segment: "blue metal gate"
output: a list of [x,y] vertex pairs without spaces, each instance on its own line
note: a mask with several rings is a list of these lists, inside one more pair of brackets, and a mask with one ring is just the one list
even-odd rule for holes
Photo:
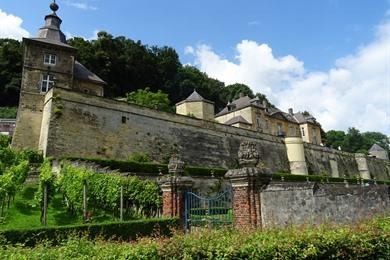
[[203,197],[199,195],[192,192],[186,192],[185,197],[185,225],[186,231],[190,231],[199,228],[213,228],[232,225],[233,221],[232,200],[232,192],[231,188],[223,190],[219,195],[212,197]]

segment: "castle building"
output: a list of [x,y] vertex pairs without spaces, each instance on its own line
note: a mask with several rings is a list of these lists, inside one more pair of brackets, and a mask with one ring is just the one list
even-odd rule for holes
[[17,149],[28,149],[40,150],[45,157],[61,158],[69,156],[83,158],[105,158],[119,160],[127,160],[133,153],[147,153],[155,162],[163,162],[174,154],[178,154],[188,165],[208,167],[236,168],[238,150],[242,141],[253,143],[262,159],[262,163],[272,172],[290,172],[294,174],[321,174],[325,172],[330,176],[354,177],[358,173],[363,179],[372,177],[385,180],[390,178],[390,168],[389,161],[381,158],[377,146],[370,152],[377,157],[351,154],[316,145],[321,143],[320,126],[313,117],[305,113],[294,113],[292,109],[287,113],[258,100],[243,95],[229,103],[224,109],[214,116],[214,103],[207,100],[195,91],[185,100],[176,104],[177,114],[170,113],[103,97],[106,83],[76,60],[77,50],[67,44],[64,34],[60,30],[61,20],[56,13],[58,6],[54,3],[49,6],[53,12],[45,17],[45,25],[39,30],[37,38],[23,39],[24,47],[24,59],[19,106],[12,146]]
[[56,12],[59,8],[55,2],[50,5],[52,13],[45,16],[45,25],[40,29],[36,38],[23,38],[24,56],[23,72],[21,85],[20,100],[15,131],[13,139],[13,146],[16,148],[26,148],[37,149],[41,130],[42,116],[46,93],[55,86],[62,88],[98,96],[103,96],[106,83],[93,73],[91,72],[75,59],[77,50],[66,43],[66,38],[60,28],[62,21],[57,15]]
[[214,116],[213,114],[214,106],[211,101],[206,100],[195,91],[188,97],[188,98],[176,104],[176,113],[183,115],[190,115],[200,119],[211,120],[213,119],[218,122],[227,125],[282,137],[301,137],[305,143],[321,144],[321,126],[314,117],[309,114],[300,112],[296,113],[290,108],[288,113],[284,112],[277,108],[268,105],[266,101],[260,102],[259,98],[252,98],[242,95],[239,98],[228,103],[227,106]]

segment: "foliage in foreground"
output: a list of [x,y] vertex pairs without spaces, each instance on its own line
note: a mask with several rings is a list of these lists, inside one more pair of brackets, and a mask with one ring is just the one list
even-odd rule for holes
[[26,246],[33,246],[43,241],[50,241],[51,245],[56,245],[69,238],[87,237],[90,239],[94,239],[98,238],[103,239],[109,239],[117,241],[126,241],[135,240],[141,236],[168,236],[172,234],[171,231],[179,226],[179,220],[176,218],[156,218],[154,219],[146,219],[121,222],[112,222],[93,224],[74,225],[55,227],[46,227],[27,229],[12,229],[0,231],[0,235],[3,244],[22,244]]
[[374,219],[374,220],[354,226],[342,226],[338,227],[325,225],[319,227],[293,228],[282,230],[255,231],[251,230],[244,231],[230,230],[205,231],[188,235],[177,234],[170,238],[144,238],[134,243],[120,243],[111,241],[97,240],[91,241],[86,237],[82,239],[71,239],[65,240],[58,246],[53,246],[48,242],[44,242],[33,248],[28,248],[21,245],[13,246],[7,245],[0,248],[0,257],[10,259],[26,259],[27,254],[32,259],[73,259],[77,258],[90,259],[390,259],[390,217]]

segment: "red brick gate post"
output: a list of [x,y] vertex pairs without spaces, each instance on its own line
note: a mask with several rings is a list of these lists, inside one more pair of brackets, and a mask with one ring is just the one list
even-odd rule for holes
[[163,192],[163,217],[178,217],[182,220],[184,218],[185,202],[185,192],[192,188],[193,183],[188,177],[176,176],[168,176],[159,180],[160,186]]
[[242,168],[230,170],[226,173],[225,177],[230,180],[232,186],[233,194],[232,202],[234,218],[234,225],[238,228],[253,228],[262,227],[261,218],[261,204],[260,191],[263,184],[262,175],[268,173],[268,169],[258,167],[259,163],[259,155],[257,151],[256,144],[249,142],[242,142],[238,154],[240,165]]
[[169,174],[171,175],[160,178],[158,182],[163,192],[163,217],[179,217],[183,225],[184,223],[185,199],[185,192],[191,190],[193,183],[192,178],[182,176],[184,172],[184,162],[180,160],[177,156],[173,156],[170,160],[168,166]]

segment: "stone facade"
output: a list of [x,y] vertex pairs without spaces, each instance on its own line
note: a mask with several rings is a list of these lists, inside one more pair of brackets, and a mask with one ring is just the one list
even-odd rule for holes
[[103,96],[103,88],[106,83],[97,76],[86,69],[83,65],[76,61],[76,49],[66,43],[65,35],[60,31],[61,20],[56,13],[59,7],[55,4],[50,6],[53,12],[45,17],[45,25],[38,31],[38,38],[23,38],[24,53],[23,66],[23,71],[21,84],[20,99],[15,132],[13,137],[12,146],[17,149],[38,149],[40,141],[42,122],[47,123],[48,119],[42,119],[45,101],[45,97],[50,88],[56,87],[78,91],[100,96]]

